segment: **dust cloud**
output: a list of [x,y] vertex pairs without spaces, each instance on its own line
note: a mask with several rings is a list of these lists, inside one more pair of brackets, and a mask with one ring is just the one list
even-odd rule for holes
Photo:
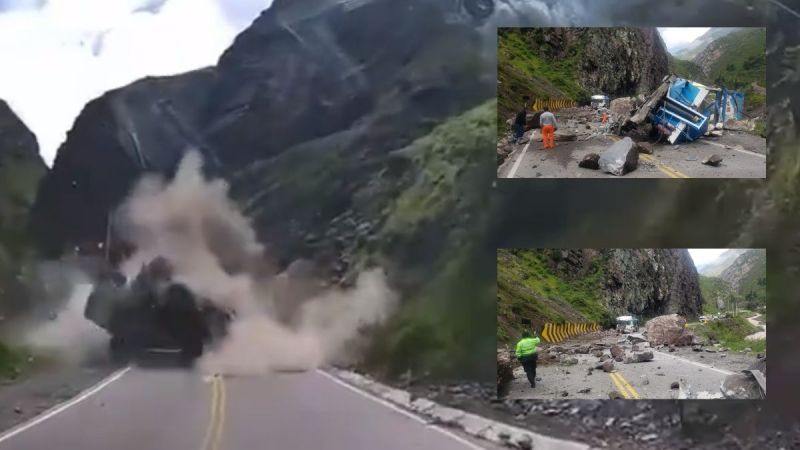
[[62,363],[79,365],[88,362],[94,358],[99,358],[107,348],[108,337],[103,330],[84,318],[84,309],[89,296],[93,288],[91,280],[80,271],[71,267],[66,266],[60,269],[68,279],[64,281],[68,292],[64,299],[56,299],[60,304],[58,308],[54,307],[48,319],[36,321],[30,325],[22,335],[21,344],[36,349],[38,353],[56,358]]
[[[298,285],[312,285],[316,280],[300,277],[263,275],[265,249],[258,241],[249,221],[228,198],[228,185],[222,180],[207,180],[202,171],[202,157],[193,151],[186,154],[172,180],[168,182],[159,176],[147,176],[141,180],[115,216],[115,230],[138,250],[120,266],[123,273],[130,278],[146,263],[159,255],[173,263],[175,280],[184,283],[198,295],[210,300],[220,307],[235,311],[235,318],[225,339],[215,348],[209,349],[199,363],[200,370],[221,373],[259,373],[278,370],[305,370],[354,357],[364,339],[362,331],[383,322],[394,309],[398,299],[387,287],[381,270],[373,270],[360,274],[352,290],[326,289],[307,298],[282,298],[276,281]],[[277,313],[288,303],[289,313],[283,316]]]

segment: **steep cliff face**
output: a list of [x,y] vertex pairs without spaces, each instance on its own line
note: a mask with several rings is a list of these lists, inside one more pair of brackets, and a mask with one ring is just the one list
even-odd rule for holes
[[729,283],[735,291],[742,293],[761,286],[766,287],[766,249],[751,249],[744,252],[736,258],[734,262],[723,271],[719,276],[723,280]]
[[613,96],[625,96],[650,93],[669,72],[668,52],[656,28],[502,28],[498,30],[498,96],[502,121],[518,107],[524,95],[539,98],[571,99],[585,102],[591,94],[603,93]]
[[498,338],[503,340],[513,336],[521,320],[530,320],[536,328],[549,321],[584,321],[609,322],[613,317],[630,313],[646,317],[674,313],[695,318],[702,310],[702,300],[697,273],[687,251],[674,249],[582,249],[578,250],[498,250]]
[[27,300],[24,287],[20,283],[24,265],[31,252],[31,240],[27,231],[28,215],[36,194],[37,185],[48,170],[39,154],[36,138],[4,101],[0,100],[0,315],[7,315],[23,308]]
[[[493,327],[492,274],[487,209],[494,173],[489,150],[494,143],[495,93],[494,67],[480,55],[482,33],[472,22],[452,19],[441,3],[427,0],[350,2],[331,0],[277,0],[225,51],[216,67],[172,77],[146,79],[107,94],[87,105],[60,150],[51,174],[43,184],[32,219],[40,246],[54,256],[78,244],[103,241],[108,211],[118,205],[136,179],[146,170],[170,174],[186,149],[197,148],[204,155],[209,171],[228,180],[232,194],[250,220],[280,270],[296,259],[311,259],[320,275],[346,285],[366,265],[379,265],[387,271],[390,285],[403,296],[403,307],[379,337],[374,357],[377,366],[401,372],[411,367],[433,373],[494,373],[483,362],[491,358],[493,344],[474,331],[475,326]],[[463,350],[452,349],[456,341]]]
[[[352,195],[382,167],[387,154],[428,133],[439,122],[492,97],[493,87],[488,68],[475,53],[480,37],[473,25],[445,20],[445,12],[433,2],[418,0],[410,2],[372,1],[354,7],[330,0],[277,1],[234,41],[215,67],[173,77],[145,79],[107,94],[87,105],[60,149],[51,174],[43,184],[33,215],[33,228],[47,253],[58,254],[75,245],[103,239],[108,211],[120,202],[135,180],[143,171],[170,172],[187,148],[200,149],[211,169],[232,181],[236,195],[254,214],[262,240],[274,241],[278,259],[293,258],[312,251],[302,241],[349,208]],[[261,196],[262,183],[250,184],[257,172],[271,180],[272,196]],[[374,42],[381,42],[382,51],[375,51]],[[308,183],[301,190],[296,187],[298,181]],[[302,172],[310,177],[296,178]]]

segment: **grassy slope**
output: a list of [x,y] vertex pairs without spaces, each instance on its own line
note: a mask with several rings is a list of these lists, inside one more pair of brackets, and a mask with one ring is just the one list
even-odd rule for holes
[[720,311],[717,306],[716,300],[719,295],[722,295],[727,304],[731,288],[728,283],[717,277],[709,277],[700,275],[699,278],[701,291],[703,299],[703,314],[714,314]]
[[761,86],[766,86],[766,28],[748,29],[735,32],[717,40],[714,45],[718,45],[722,50],[720,57],[711,67],[709,77],[715,84],[733,89],[742,89],[754,82]]
[[755,352],[763,352],[766,347],[766,340],[752,341],[746,341],[743,337],[761,331],[749,323],[742,315],[708,322],[705,324],[695,327],[693,330],[709,339],[735,351],[739,351],[745,348],[749,348]]
[[578,66],[580,61],[580,47],[574,48],[572,54],[557,61],[544,61],[526,41],[525,37],[520,29],[503,29],[498,35],[498,126],[500,130],[505,130],[505,121],[521,106],[522,98],[527,95],[533,98],[564,99],[578,99],[586,94],[577,81]]
[[743,305],[752,309],[758,306],[766,305],[766,255],[763,251],[757,250],[752,250],[759,253],[757,262],[753,270],[749,271],[740,283],[738,291],[739,295],[744,299]]
[[[440,257],[442,264],[424,277],[427,281],[419,290],[404,299],[399,311],[385,328],[379,332],[367,363],[375,370],[395,373],[409,369],[437,376],[493,376],[493,367],[484,364],[494,353],[494,342],[475,330],[494,327],[495,307],[492,294],[494,277],[491,266],[493,250],[486,227],[489,214],[473,218],[451,228],[444,239],[451,244]],[[380,235],[380,240],[406,242],[411,245],[418,240],[427,224],[442,223],[479,208],[486,208],[488,192],[485,181],[493,176],[492,166],[487,161],[486,149],[495,143],[496,101],[490,101],[442,124],[401,152],[410,157],[417,168],[415,181],[395,198],[389,207],[388,215]]]
[[668,55],[669,69],[671,73],[683,78],[702,83],[707,83],[706,77],[703,73],[701,68],[693,62],[676,58],[672,55]]
[[546,322],[585,321],[603,321],[607,314],[601,302],[603,271],[602,264],[598,261],[587,276],[582,279],[572,280],[564,279],[553,273],[545,263],[544,255],[539,252],[547,250],[497,250],[497,307],[498,325],[497,332],[498,344],[517,338],[522,319],[530,320],[535,328]]

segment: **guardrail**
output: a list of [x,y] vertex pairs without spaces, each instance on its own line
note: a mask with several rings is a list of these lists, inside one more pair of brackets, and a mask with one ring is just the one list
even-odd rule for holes
[[561,324],[551,323],[546,323],[543,328],[541,335],[542,339],[548,342],[553,343],[560,342],[570,337],[578,335],[601,330],[601,325],[594,323],[565,323]]

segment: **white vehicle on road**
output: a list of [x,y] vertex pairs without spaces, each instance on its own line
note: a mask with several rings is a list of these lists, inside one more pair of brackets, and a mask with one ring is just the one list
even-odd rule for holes
[[637,318],[633,316],[628,315],[626,316],[620,316],[616,318],[616,330],[623,333],[633,333],[638,331],[639,322]]

